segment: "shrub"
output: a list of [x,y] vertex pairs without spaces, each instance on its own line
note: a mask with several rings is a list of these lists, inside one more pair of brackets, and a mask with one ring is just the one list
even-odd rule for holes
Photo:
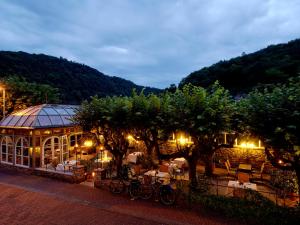
[[289,208],[277,206],[271,201],[267,199],[257,192],[249,190],[247,190],[244,198],[227,197],[223,196],[194,194],[191,199],[194,203],[198,203],[209,209],[222,213],[229,217],[233,217],[242,219],[248,222],[254,222],[260,224],[270,224],[274,225],[278,224],[282,225],[289,224],[297,224],[300,219],[299,208]]

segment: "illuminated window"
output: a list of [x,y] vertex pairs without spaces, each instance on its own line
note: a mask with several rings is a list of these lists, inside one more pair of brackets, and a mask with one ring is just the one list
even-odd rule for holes
[[8,136],[4,136],[1,142],[1,160],[2,162],[13,163],[13,143],[12,138]]
[[27,140],[23,137],[20,137],[16,143],[16,149],[15,147],[16,153],[16,157],[15,161],[16,165],[29,166],[29,145]]

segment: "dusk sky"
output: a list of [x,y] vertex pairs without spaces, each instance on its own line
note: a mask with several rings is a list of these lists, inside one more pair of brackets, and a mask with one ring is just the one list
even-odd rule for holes
[[243,52],[250,53],[272,44],[282,43],[300,37],[300,0],[294,0],[151,0],[8,0],[0,0],[0,50],[17,51],[24,51],[32,53],[42,53],[65,58],[91,66],[106,74],[117,76],[130,80],[138,84],[162,88],[167,87],[172,83],[176,84],[189,73],[222,60],[241,55]]

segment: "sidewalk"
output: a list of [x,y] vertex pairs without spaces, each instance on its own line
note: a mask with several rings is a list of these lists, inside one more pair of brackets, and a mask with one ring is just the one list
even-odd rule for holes
[[0,170],[0,186],[1,190],[0,201],[0,224],[57,224],[61,225],[66,224],[103,224],[107,225],[112,224],[170,224],[174,225],[191,224],[217,225],[226,224],[237,224],[231,220],[224,218],[220,215],[208,213],[202,210],[192,211],[178,207],[167,207],[153,201],[131,201],[127,195],[113,195],[106,190],[100,190],[82,185],[65,183],[41,177],[25,175],[16,172]]

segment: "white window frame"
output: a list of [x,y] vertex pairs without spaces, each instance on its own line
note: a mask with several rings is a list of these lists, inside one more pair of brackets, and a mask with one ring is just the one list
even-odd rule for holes
[[[28,167],[29,167],[30,163],[30,154],[29,150],[30,148],[28,139],[27,139],[24,137],[19,137],[15,143],[15,165],[19,166]],[[24,150],[26,150],[27,148],[28,155],[26,156],[24,156]],[[20,154],[17,154],[17,148],[20,148]],[[27,158],[27,164],[24,164],[24,158]],[[18,160],[16,159],[20,158],[21,159],[20,163],[17,163]]]
[[[14,158],[13,160],[13,155],[14,145],[13,140],[11,136],[4,136],[1,141],[1,161],[2,163],[13,164]],[[6,153],[3,153],[2,150],[4,146],[2,145],[5,145]],[[8,161],[9,157],[10,154],[12,158],[12,161],[10,162]],[[9,147],[11,147],[11,153],[9,153]],[[5,154],[5,159],[3,159],[3,155]],[[10,143],[9,141],[10,139]],[[5,144],[4,142],[5,140]]]

